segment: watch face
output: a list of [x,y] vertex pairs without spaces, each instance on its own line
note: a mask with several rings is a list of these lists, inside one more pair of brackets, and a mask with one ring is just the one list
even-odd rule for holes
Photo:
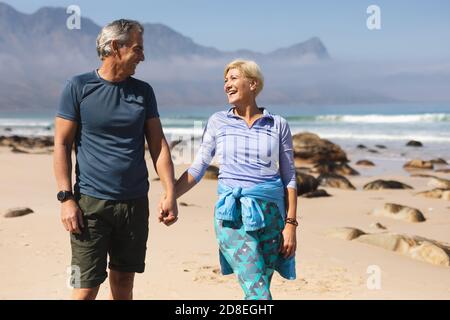
[[65,193],[64,191],[60,191],[59,193],[58,191],[57,198],[59,201],[63,201],[65,198]]
[[63,191],[65,190],[58,192],[57,197],[57,199],[61,202],[62,202],[72,197],[73,197],[73,195],[71,191]]

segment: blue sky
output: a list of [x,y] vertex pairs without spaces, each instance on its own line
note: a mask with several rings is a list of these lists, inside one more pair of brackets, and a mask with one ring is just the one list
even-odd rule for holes
[[[43,6],[55,6],[66,7],[72,4],[80,5],[82,16],[90,18],[101,25],[118,18],[126,17],[136,19],[142,22],[162,23],[191,38],[197,43],[223,50],[249,49],[262,52],[266,52],[282,47],[289,46],[315,36],[320,37],[329,50],[332,57],[342,59],[375,60],[447,60],[450,56],[450,1],[444,0],[416,1],[397,0],[385,1],[347,0],[338,2],[333,0],[301,1],[229,0],[225,1],[201,0],[136,0],[132,1],[52,0],[9,0],[3,1],[26,13],[31,13]],[[369,31],[366,26],[367,7],[373,3],[381,8],[381,30]]]

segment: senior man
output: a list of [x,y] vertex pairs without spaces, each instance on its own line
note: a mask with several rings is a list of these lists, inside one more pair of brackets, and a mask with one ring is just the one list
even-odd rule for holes
[[[162,203],[160,220],[169,226],[176,221],[178,213],[174,191],[174,171],[169,149],[160,123],[155,96],[152,87],[147,83],[132,77],[138,64],[144,60],[143,34],[144,30],[141,24],[132,20],[115,20],[101,29],[96,41],[98,54],[102,62],[99,69],[70,78],[63,91],[55,120],[54,170],[58,189],[57,198],[61,203],[61,220],[66,230],[70,232],[71,241],[73,277],[72,299],[95,299],[101,285],[108,276],[107,261],[109,256],[110,299],[132,299],[135,272],[142,273],[145,267],[146,244],[148,236],[148,218],[149,214],[148,195],[149,187],[147,166],[144,157],[146,139],[155,170],[159,176],[166,193],[165,199]],[[76,159],[75,173],[76,181],[72,190],[72,168],[71,153],[72,145],[75,145]]]

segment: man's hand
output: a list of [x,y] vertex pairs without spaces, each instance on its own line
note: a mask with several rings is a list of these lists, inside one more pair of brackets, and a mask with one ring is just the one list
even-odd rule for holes
[[169,196],[163,196],[160,201],[158,206],[159,214],[159,222],[163,222],[166,226],[170,226],[178,220],[178,211],[177,207],[176,198],[173,196],[167,197]]
[[66,230],[72,233],[81,234],[81,228],[84,228],[83,217],[82,212],[77,204],[74,199],[69,199],[61,204],[61,220],[63,225]]

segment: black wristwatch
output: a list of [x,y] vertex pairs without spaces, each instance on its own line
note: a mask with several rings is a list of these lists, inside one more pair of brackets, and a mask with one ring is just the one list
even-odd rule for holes
[[73,197],[73,193],[70,191],[61,191],[57,193],[57,197],[58,201],[63,202]]

